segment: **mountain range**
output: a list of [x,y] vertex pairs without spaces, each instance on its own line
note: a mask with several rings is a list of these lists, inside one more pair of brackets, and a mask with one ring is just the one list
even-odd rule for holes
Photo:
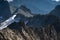
[[[60,5],[58,5],[55,7],[56,8],[52,10],[49,14],[45,15],[36,14],[32,14],[31,10],[26,7],[27,6],[22,5],[18,8],[15,7],[9,4],[7,1],[1,0],[0,5],[0,16],[1,16],[2,16],[2,17],[1,17],[0,18],[1,21],[1,19],[3,16],[3,18],[2,20],[4,20],[0,22],[2,23],[3,22],[9,18],[13,15],[16,14],[17,16],[15,18],[13,23],[12,23],[2,30],[0,30],[0,39],[3,40],[60,40],[60,15],[59,17],[60,13],[59,15],[60,11],[59,13],[60,7]],[[11,20],[11,22],[12,22],[12,21]],[[9,21],[9,23],[10,23],[10,22]]]

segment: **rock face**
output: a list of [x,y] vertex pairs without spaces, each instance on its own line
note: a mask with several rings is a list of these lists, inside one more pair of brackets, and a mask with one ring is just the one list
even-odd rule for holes
[[14,13],[19,13],[17,14],[24,15],[26,17],[31,17],[35,16],[31,14],[31,10],[26,7],[23,5],[20,6],[20,7],[16,9]]
[[49,26],[37,28],[29,27],[28,26],[23,23],[25,22],[21,22],[17,23],[14,23],[8,26],[9,27],[3,30],[0,30],[0,39],[3,40],[60,40],[58,39],[57,38],[57,33],[53,26],[47,25]]
[[0,20],[4,20],[3,21],[10,17],[11,15],[9,4],[7,1],[1,0],[0,3]]

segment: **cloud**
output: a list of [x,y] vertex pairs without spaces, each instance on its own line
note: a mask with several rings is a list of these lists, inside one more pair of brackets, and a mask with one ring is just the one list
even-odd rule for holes
[[14,0],[7,0],[8,2],[12,2]]
[[60,0],[53,0],[51,1],[60,2]]

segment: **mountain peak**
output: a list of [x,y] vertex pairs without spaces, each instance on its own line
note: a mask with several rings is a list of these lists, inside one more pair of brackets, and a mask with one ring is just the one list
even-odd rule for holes
[[33,17],[33,13],[32,15],[30,8],[29,10],[26,6],[22,5],[20,7],[16,9],[14,13],[18,13],[24,15],[26,17]]
[[21,5],[20,8],[21,9],[25,11],[26,12],[27,10],[30,14],[31,12],[32,11],[25,6],[26,5]]
[[60,5],[58,5],[49,13],[56,16],[60,18]]

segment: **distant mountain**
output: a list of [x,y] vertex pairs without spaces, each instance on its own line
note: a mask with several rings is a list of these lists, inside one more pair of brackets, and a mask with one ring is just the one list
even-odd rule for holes
[[16,14],[18,15],[15,17],[15,21],[18,22],[20,19],[26,21],[29,17],[33,17],[34,16],[31,11],[31,10],[26,7],[27,6],[22,5],[18,8],[17,8],[14,6],[10,5],[11,14],[13,15]]
[[[47,15],[43,15],[37,14],[39,15],[34,15],[32,14],[30,9],[26,8],[26,6],[22,5],[18,8],[16,9],[15,10],[13,14],[18,13],[16,19],[15,17],[15,21],[21,20],[25,21],[25,23],[29,26],[33,27],[37,27],[38,25],[38,27],[43,26],[50,25],[48,24],[55,26],[55,28],[58,32],[60,29],[59,30],[60,23],[60,19],[56,16],[51,14]],[[59,26],[58,27],[58,25],[59,25]]]
[[30,9],[29,10],[26,6],[22,5],[18,8],[17,8],[15,12],[13,13],[19,13],[17,14],[24,15],[26,17],[33,17],[33,16]]
[[49,13],[51,14],[59,17],[60,19],[60,5],[58,5],[54,8],[56,9],[54,9]]
[[[0,12],[1,14],[0,14],[1,17],[0,17],[0,21],[3,18],[5,20],[9,18],[10,18],[10,20],[7,20],[7,22],[2,22],[5,23],[3,24],[3,27],[7,25],[8,27],[5,28],[4,29],[0,30],[0,40],[60,40],[59,36],[60,37],[60,34],[59,33],[60,33],[60,19],[58,18],[59,16],[53,15],[53,14],[49,14],[49,15],[40,15],[39,13],[38,15],[33,15],[30,9],[29,9],[26,6],[22,5],[19,8],[17,8],[11,5],[9,5],[9,3],[7,1],[2,0],[0,1]],[[14,19],[14,18],[10,18],[10,16],[14,15],[13,17],[15,17],[15,20],[12,21],[12,19]],[[60,8],[59,6],[56,9],[59,9]],[[59,10],[57,12],[59,12]],[[6,23],[8,23],[6,24]],[[10,24],[8,25],[8,24]],[[15,15],[14,14],[15,14]],[[16,16],[17,15],[17,16]],[[15,17],[16,16],[16,17]],[[1,26],[1,25],[0,25]]]
[[14,6],[10,5],[10,10],[12,15],[17,14],[16,18],[14,19],[20,19],[20,18],[25,20],[25,18],[32,17],[34,16],[31,11],[31,10],[26,7],[27,6],[22,5],[18,8],[17,8]]

